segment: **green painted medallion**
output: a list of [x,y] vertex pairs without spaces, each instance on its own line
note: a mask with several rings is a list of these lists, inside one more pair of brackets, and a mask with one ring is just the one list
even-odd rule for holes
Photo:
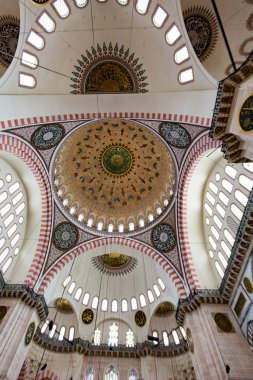
[[239,122],[241,129],[245,132],[252,132],[253,130],[253,95],[250,95],[244,102],[240,110],[239,117]]
[[124,175],[129,172],[132,166],[133,160],[132,155],[128,149],[122,146],[113,146],[108,148],[104,151],[102,155],[101,160],[102,165],[106,172],[114,176],[119,176]]

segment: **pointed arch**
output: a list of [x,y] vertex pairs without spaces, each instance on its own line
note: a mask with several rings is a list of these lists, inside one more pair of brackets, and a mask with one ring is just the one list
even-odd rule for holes
[[21,159],[29,168],[32,172],[37,182],[40,191],[42,212],[41,215],[40,230],[38,242],[31,266],[27,274],[24,282],[30,286],[34,287],[39,276],[46,257],[47,251],[49,246],[51,225],[52,221],[52,198],[48,174],[46,171],[42,162],[38,156],[29,145],[22,141],[18,137],[2,133],[0,136],[0,151],[8,152]]
[[68,252],[63,256],[51,267],[49,269],[44,276],[41,282],[39,289],[39,293],[44,293],[47,288],[56,275],[60,272],[63,267],[73,260],[76,256],[93,250],[98,247],[115,244],[124,246],[135,249],[150,257],[157,262],[160,266],[168,275],[171,279],[177,290],[179,298],[186,298],[186,293],[183,282],[180,276],[170,263],[165,259],[163,255],[152,248],[148,246],[141,242],[129,238],[111,237],[106,238],[98,238],[84,243],[79,246]]
[[190,289],[193,290],[200,287],[200,283],[197,275],[192,256],[190,246],[190,242],[188,232],[187,206],[189,185],[190,185],[193,174],[200,160],[205,156],[207,152],[218,147],[222,143],[219,141],[215,141],[209,137],[209,130],[203,135],[199,137],[199,138],[191,148],[186,157],[180,176],[178,186],[177,209],[178,240],[180,245],[180,249],[186,278],[188,282]]

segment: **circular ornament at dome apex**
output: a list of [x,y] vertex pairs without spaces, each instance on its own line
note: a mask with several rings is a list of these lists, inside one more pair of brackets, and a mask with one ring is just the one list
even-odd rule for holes
[[105,149],[101,156],[101,162],[102,166],[107,173],[112,175],[115,176],[119,176],[124,175],[130,171],[132,167],[133,163],[133,157],[131,153],[128,148],[126,148],[123,146],[119,146],[115,145],[117,146],[109,146],[111,147]]
[[136,267],[137,263],[137,259],[130,256],[119,253],[110,253],[104,255],[93,257],[91,260],[96,269],[97,269],[104,274],[111,275],[123,275],[127,274],[133,270]]
[[44,150],[49,149],[57,145],[61,140],[64,136],[64,129],[61,125],[57,124],[51,124],[43,126],[42,126],[35,130],[32,135],[31,137],[31,141],[34,146],[39,149]]
[[73,247],[74,247],[78,240],[79,235],[78,230],[73,224],[66,222],[62,222],[56,226],[53,235],[53,242],[56,247],[61,250],[67,250]]
[[174,230],[170,225],[166,224],[161,224],[159,225],[153,229],[152,234],[152,240],[154,245],[157,250],[164,252],[168,252],[170,251],[175,247],[176,243],[176,238]]
[[191,141],[191,137],[189,133],[187,132],[185,128],[177,124],[167,123],[161,123],[159,127],[160,131],[161,134],[168,143],[177,148],[184,149],[190,145]]
[[135,314],[135,321],[138,327],[143,327],[146,323],[146,316],[144,312],[140,310],[138,310]]
[[245,132],[252,132],[253,130],[253,95],[250,95],[243,103],[239,113],[239,124],[241,129]]
[[84,310],[82,314],[82,320],[84,324],[89,324],[93,321],[94,315],[93,310],[89,308],[88,308]]
[[20,28],[20,24],[18,19],[12,16],[6,15],[0,17],[0,47],[1,45],[0,53],[0,62],[4,67],[8,67],[12,60],[15,55],[18,42]]
[[74,312],[73,308],[70,302],[66,299],[62,298],[58,298],[55,302],[55,305],[58,311],[69,314]]
[[202,63],[210,54],[211,54],[216,44],[218,35],[218,27],[215,15],[207,8],[200,6],[195,6],[185,10],[183,13],[184,20],[187,31],[194,50],[196,54]]
[[144,93],[149,91],[145,88],[149,85],[146,81],[145,71],[139,61],[139,58],[136,58],[134,53],[130,53],[129,49],[125,49],[124,44],[119,48],[117,42],[114,47],[111,42],[109,44],[103,43],[102,48],[98,43],[96,49],[93,45],[90,50],[92,51],[86,50],[86,55],[82,54],[75,67],[76,71],[72,72],[73,76],[71,79],[72,83],[71,86],[74,90],[70,92],[74,94],[95,93]]
[[227,314],[223,313],[215,313],[213,317],[216,325],[220,331],[221,330],[223,332],[229,333],[234,331],[234,329],[231,321]]
[[25,344],[26,346],[29,345],[33,338],[35,331],[35,329],[36,327],[34,322],[31,322],[26,332],[25,339]]
[[[119,226],[124,225],[122,233],[135,234],[136,229],[140,230],[161,219],[171,207],[176,184],[176,173],[175,162],[170,149],[161,137],[149,128],[131,120],[119,119],[100,119],[80,125],[62,140],[53,157],[50,171],[56,200],[63,213],[81,228],[98,235],[120,235]],[[129,221],[133,221],[135,229],[130,232]],[[153,222],[149,221],[148,217],[151,212],[153,216]],[[102,225],[100,232],[97,228],[100,221]],[[143,219],[144,225],[140,226],[139,219]],[[92,226],[87,222],[92,218]]]

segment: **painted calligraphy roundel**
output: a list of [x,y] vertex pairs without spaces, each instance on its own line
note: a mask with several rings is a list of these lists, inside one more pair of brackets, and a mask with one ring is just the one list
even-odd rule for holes
[[244,102],[240,110],[239,115],[239,124],[241,129],[245,132],[252,132],[253,130],[253,95],[250,95]]

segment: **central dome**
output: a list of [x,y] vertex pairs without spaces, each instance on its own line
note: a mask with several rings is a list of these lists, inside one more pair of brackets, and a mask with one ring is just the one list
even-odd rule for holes
[[53,166],[56,199],[63,212],[71,216],[72,221],[77,223],[83,229],[91,229],[97,234],[101,231],[112,234],[127,233],[133,234],[136,229],[142,228],[149,223],[156,221],[167,208],[174,193],[175,181],[175,169],[173,160],[165,143],[149,128],[131,120],[115,119],[102,119],[95,121],[89,122],[71,131],[58,148]]

